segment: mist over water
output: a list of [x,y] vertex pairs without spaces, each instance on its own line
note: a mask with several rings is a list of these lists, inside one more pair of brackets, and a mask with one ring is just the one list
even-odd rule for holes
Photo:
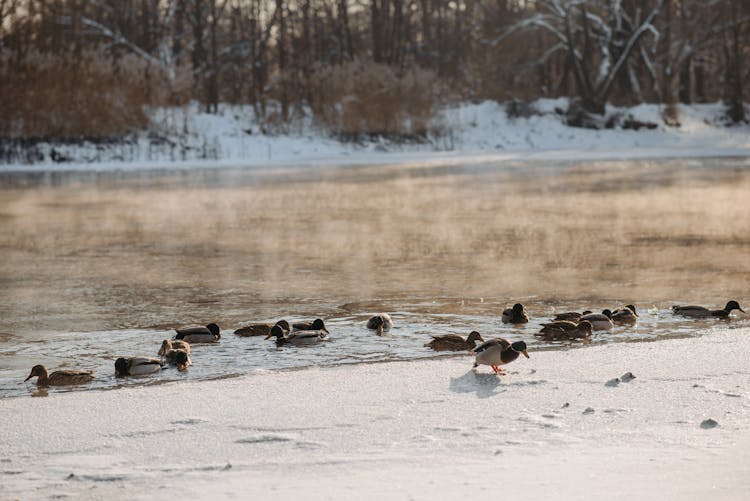
[[[532,336],[554,311],[611,308],[634,302],[643,316],[637,326],[595,336],[594,342],[649,340],[690,333],[718,322],[674,319],[667,310],[672,303],[697,303],[719,308],[732,298],[745,307],[750,237],[750,161],[744,159],[564,163],[545,162],[458,166],[401,165],[347,168],[224,169],[91,173],[1,174],[0,191],[0,283],[0,396],[27,394],[32,385],[20,383],[32,366],[92,368],[100,375],[93,388],[182,378],[220,377],[268,369],[437,356],[423,346],[431,334],[480,332],[486,337],[524,338],[536,349],[546,347]],[[226,331],[219,346],[196,347],[189,372],[166,371],[156,378],[115,382],[112,365],[117,356],[156,355],[161,340],[172,336],[174,327],[215,321]],[[271,341],[233,336],[232,331],[251,321],[324,317],[333,336],[320,346],[277,350]],[[516,302],[525,303],[533,320],[527,327],[517,328],[501,325],[499,313]],[[382,311],[392,312],[397,327],[381,339],[363,327],[368,315]],[[746,322],[741,314],[729,326]]]

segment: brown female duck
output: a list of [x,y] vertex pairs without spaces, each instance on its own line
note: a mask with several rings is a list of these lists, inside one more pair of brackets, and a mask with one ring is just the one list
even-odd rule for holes
[[27,381],[33,377],[37,376],[37,386],[53,386],[74,385],[85,384],[95,379],[92,372],[79,370],[61,370],[55,371],[49,374],[43,365],[37,365],[32,368],[30,375],[23,381]]
[[429,342],[423,346],[431,348],[436,351],[456,351],[473,350],[476,346],[476,341],[484,341],[480,333],[476,331],[472,331],[466,339],[456,334],[451,334],[439,336],[431,336],[434,338]]
[[290,325],[286,320],[280,320],[274,324],[267,323],[251,324],[243,327],[234,331],[234,334],[242,337],[261,336],[268,336],[270,333],[273,326],[276,325],[280,326],[283,331],[288,332],[291,330]]

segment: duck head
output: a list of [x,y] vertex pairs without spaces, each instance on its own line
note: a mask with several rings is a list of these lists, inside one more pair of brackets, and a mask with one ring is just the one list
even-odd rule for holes
[[291,330],[290,324],[285,320],[282,319],[282,320],[277,321],[275,325],[279,326],[282,330],[289,331]]
[[511,344],[511,349],[517,352],[519,352],[523,354],[526,358],[530,358],[527,352],[527,346],[525,342],[523,341],[516,341]]
[[739,305],[737,301],[733,300],[730,300],[726,305],[724,309],[725,311],[730,312],[735,309],[745,313],[745,312]]
[[[313,330],[321,330],[327,333],[329,333],[329,332],[325,326],[324,322],[322,319],[318,318],[313,321],[312,326]],[[382,323],[382,318],[381,321]]]
[[578,324],[578,328],[584,331],[586,335],[586,337],[591,336],[593,332],[593,325],[587,320],[583,320]]
[[472,331],[469,335],[467,339],[468,342],[484,341],[480,333],[476,331]]
[[607,309],[604,309],[602,312],[602,314],[606,316],[606,317],[611,319],[612,318],[612,314],[611,310]]
[[638,314],[635,306],[631,304],[627,305],[624,307],[632,311],[637,318]]
[[522,304],[518,303],[517,303],[513,305],[512,310],[515,315],[519,315],[523,313],[524,311],[524,307]]
[[215,338],[219,339],[221,338],[220,329],[218,325],[214,323],[209,323],[211,324],[206,325],[206,328],[212,333]]
[[278,341],[284,337],[284,331],[283,331],[281,326],[277,324],[272,327],[270,332],[266,337],[265,339],[269,339],[273,337],[276,337]]
[[176,352],[175,359],[175,364],[178,370],[182,371],[187,369],[188,365],[190,364],[190,360],[186,352],[181,350]]
[[166,339],[163,342],[161,347],[158,353],[159,356],[164,356],[171,348],[172,350],[172,344],[170,340]]
[[35,365],[32,369],[30,374],[29,375],[23,382],[27,381],[33,377],[38,376],[36,377],[41,377],[43,378],[47,376],[47,372],[45,367],[42,365]]
[[129,364],[127,358],[119,357],[115,362],[115,377],[123,377],[128,375],[129,371]]

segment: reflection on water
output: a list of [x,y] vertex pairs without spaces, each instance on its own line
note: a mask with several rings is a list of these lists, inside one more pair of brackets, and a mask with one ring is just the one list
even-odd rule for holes
[[[0,395],[27,394],[32,385],[19,383],[33,366],[93,368],[101,375],[94,387],[131,383],[112,379],[114,357],[126,355],[154,355],[172,326],[215,321],[228,330],[219,346],[197,347],[187,375],[171,369],[153,380],[233,375],[263,369],[437,356],[423,347],[430,334],[479,332],[523,339],[539,348],[533,333],[555,310],[611,308],[634,302],[644,314],[638,326],[598,335],[596,340],[640,340],[693,333],[695,327],[718,322],[675,319],[665,310],[673,302],[703,303],[719,308],[729,299],[748,302],[743,294],[750,275],[747,262],[750,239],[750,160],[706,160],[697,161],[593,162],[582,164],[519,164],[456,166],[390,166],[319,169],[244,170],[220,169],[173,172],[0,174],[1,281],[0,322]],[[320,346],[277,350],[271,341],[233,337],[231,330],[251,321],[308,318],[325,317],[333,338]],[[519,329],[500,324],[499,311],[518,301],[525,303],[535,321]],[[389,336],[378,338],[362,327],[369,314],[390,311],[398,325]]]

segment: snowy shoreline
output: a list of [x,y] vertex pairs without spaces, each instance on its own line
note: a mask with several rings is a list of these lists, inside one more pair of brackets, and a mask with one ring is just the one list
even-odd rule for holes
[[[646,343],[616,343],[571,350],[535,352],[507,367],[510,375],[499,379],[485,367],[473,372],[471,357],[316,368],[293,371],[264,371],[237,378],[96,391],[51,394],[48,398],[16,398],[0,401],[4,422],[0,451],[3,464],[0,497],[47,498],[57,496],[148,499],[189,492],[191,499],[242,498],[305,499],[349,499],[354,496],[436,499],[483,495],[536,499],[697,499],[743,499],[750,488],[750,374],[745,357],[750,348],[750,327],[709,329],[697,337]],[[614,386],[604,384],[630,370],[637,378]],[[712,418],[719,426],[700,425]]]
[[[355,143],[338,141],[316,126],[310,117],[302,118],[284,134],[268,135],[262,133],[250,106],[222,106],[217,114],[204,114],[195,103],[187,108],[159,109],[152,112],[153,130],[146,131],[121,144],[38,144],[35,162],[0,163],[0,172],[32,171],[170,169],[218,167],[341,166],[353,165],[417,163],[441,164],[497,162],[519,160],[588,160],[750,156],[750,125],[727,127],[720,123],[724,110],[723,104],[679,106],[681,127],[666,127],[661,119],[662,105],[644,105],[631,108],[608,108],[608,116],[626,117],[656,125],[655,129],[634,130],[618,128],[592,130],[567,126],[558,111],[568,106],[565,99],[535,101],[531,116],[510,118],[506,112],[506,105],[490,101],[443,108],[435,117],[435,127],[441,134],[427,138],[425,143],[404,144],[378,140]],[[66,159],[55,163],[51,158]]]

